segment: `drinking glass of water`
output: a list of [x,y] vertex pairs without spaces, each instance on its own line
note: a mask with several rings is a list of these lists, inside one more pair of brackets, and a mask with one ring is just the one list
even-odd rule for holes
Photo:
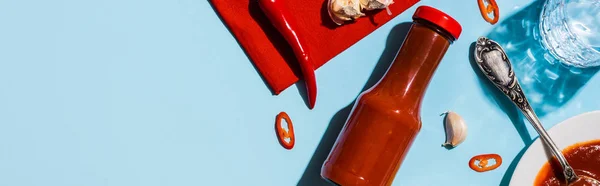
[[541,42],[550,53],[564,64],[582,68],[600,66],[600,0],[547,0],[542,10],[540,21]]

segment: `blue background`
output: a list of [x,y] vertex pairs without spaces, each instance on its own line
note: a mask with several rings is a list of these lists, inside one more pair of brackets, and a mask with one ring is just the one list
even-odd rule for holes
[[[375,31],[316,71],[319,89],[317,104],[314,110],[308,110],[297,87],[293,86],[278,96],[273,96],[238,44],[206,0],[115,0],[93,1],[69,0],[0,0],[0,185],[32,186],[37,185],[75,186],[84,185],[182,185],[322,185],[319,175],[320,167],[344,122],[357,95],[377,81],[389,64],[402,41],[415,6]],[[501,43],[507,50],[525,90],[547,128],[569,117],[600,108],[600,79],[594,76],[596,69],[572,70],[551,64],[552,60],[537,43],[535,31],[541,3],[528,0],[498,0],[501,18],[499,23],[492,26],[482,19],[475,0],[445,1],[424,0],[418,4],[437,7],[456,18],[463,25],[463,34],[450,48],[432,80],[423,102],[422,113],[423,127],[397,175],[394,185],[492,185],[507,184],[518,157],[537,134],[510,103],[474,71],[470,55],[471,45],[479,36],[487,36]],[[440,147],[445,139],[441,113],[449,110],[459,113],[468,123],[469,135],[463,144],[451,150]],[[285,150],[278,144],[273,127],[275,114],[285,110],[294,122],[297,143],[293,150]],[[472,156],[484,153],[499,153],[505,160],[499,169],[484,173],[476,173],[468,168],[467,163]]]

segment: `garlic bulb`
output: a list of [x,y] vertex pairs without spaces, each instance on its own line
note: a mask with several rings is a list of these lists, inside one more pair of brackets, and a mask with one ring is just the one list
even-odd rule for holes
[[450,111],[449,111],[445,113],[446,115],[444,124],[445,124],[446,137],[446,141],[443,145],[443,146],[452,147],[452,148],[457,146],[464,141],[467,135],[467,128],[466,124],[462,118],[461,116],[454,112]]
[[367,10],[384,9],[388,7],[389,5],[393,3],[393,0],[360,0],[361,6],[363,9]]
[[329,0],[328,7],[328,12],[330,17],[336,24],[341,25],[346,21],[348,21],[356,19],[364,15],[361,11],[361,5],[359,1],[360,0]]

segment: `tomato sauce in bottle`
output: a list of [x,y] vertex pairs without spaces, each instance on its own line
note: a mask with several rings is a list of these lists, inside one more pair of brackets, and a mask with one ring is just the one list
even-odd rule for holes
[[460,24],[450,16],[434,8],[426,6],[420,6],[413,15],[413,23],[403,44],[396,57],[386,73],[378,83],[364,92],[358,97],[350,115],[346,122],[321,170],[321,177],[337,185],[391,185],[393,180],[421,127],[420,110],[421,102],[427,87],[438,65],[452,42],[458,38],[462,30]]

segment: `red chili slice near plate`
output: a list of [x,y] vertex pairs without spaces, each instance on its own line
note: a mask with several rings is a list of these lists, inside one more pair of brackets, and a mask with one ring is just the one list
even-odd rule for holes
[[[484,172],[496,169],[497,168],[502,164],[502,159],[500,155],[496,154],[484,154],[480,155],[477,155],[470,159],[469,163],[469,167],[475,171],[480,172]],[[488,166],[489,162],[489,160],[493,160],[491,159],[495,160],[495,164]]]
[[[284,148],[289,150],[293,148],[295,144],[295,138],[293,126],[292,122],[288,114],[284,112],[280,112],[276,117],[275,127],[279,142]],[[287,124],[285,129],[281,123],[284,119]]]

